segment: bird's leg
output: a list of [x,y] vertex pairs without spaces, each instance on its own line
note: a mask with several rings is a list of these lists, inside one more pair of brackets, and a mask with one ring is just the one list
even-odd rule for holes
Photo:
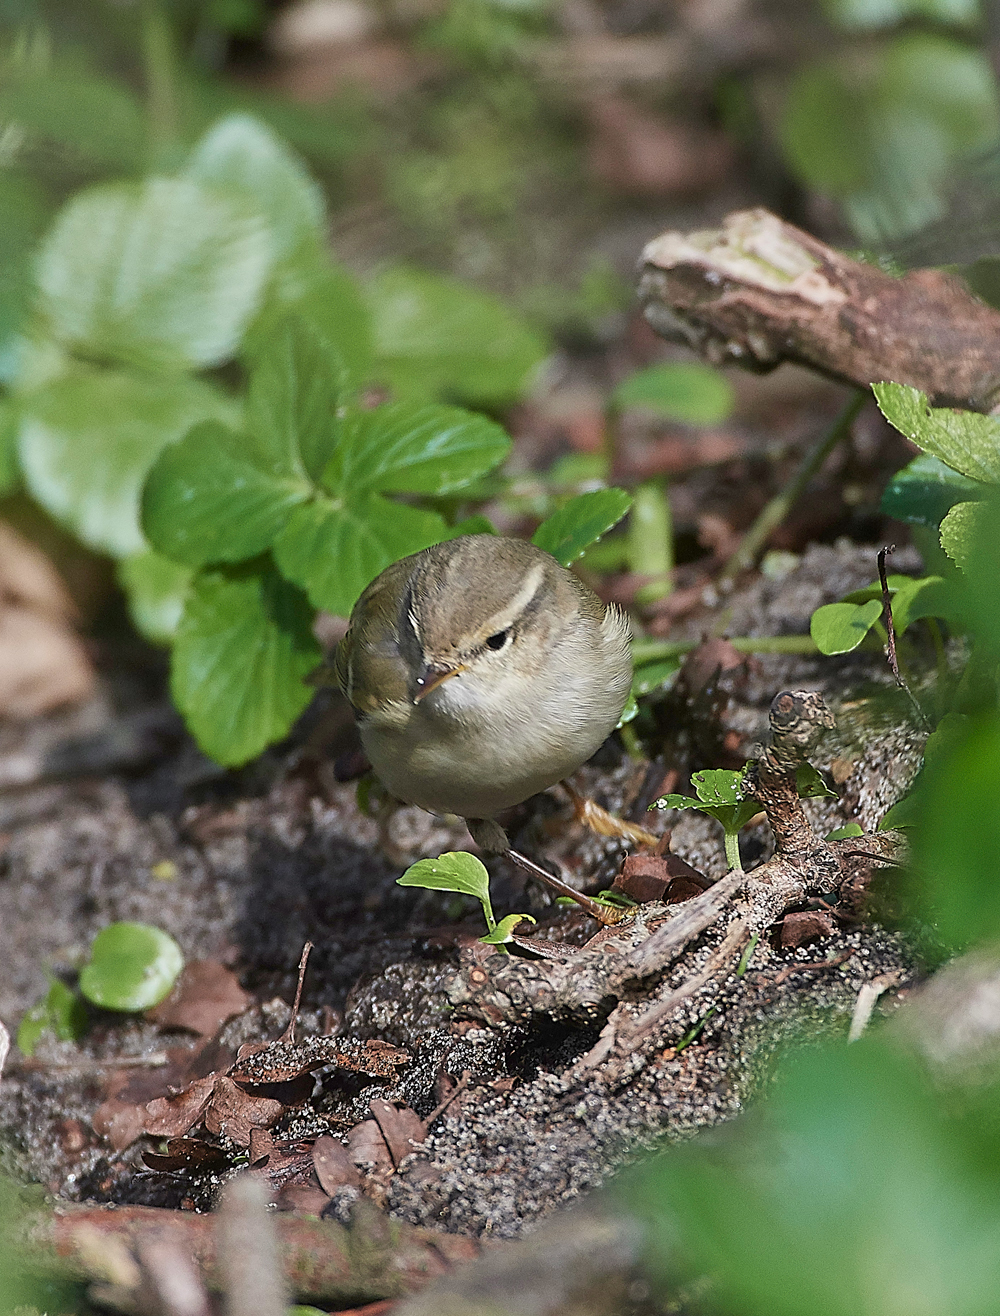
[[622,916],[621,911],[599,904],[576,890],[560,879],[551,874],[526,856],[510,847],[505,853],[515,864],[553,889],[561,896],[570,898],[583,908],[587,913],[603,924],[618,923]]
[[617,838],[631,841],[641,845],[656,846],[662,838],[639,825],[619,818],[604,809],[593,800],[580,794],[566,779],[559,783],[569,794],[576,819],[600,836]]
[[465,818],[466,824],[474,841],[485,851],[507,855],[515,864],[553,889],[560,895],[571,899],[581,906],[587,913],[604,924],[618,922],[621,916],[616,910],[600,905],[548,872],[526,856],[511,847],[505,831],[494,819]]

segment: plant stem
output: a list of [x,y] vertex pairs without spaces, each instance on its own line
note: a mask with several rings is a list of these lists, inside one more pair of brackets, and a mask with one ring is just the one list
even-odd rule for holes
[[[815,654],[820,651],[810,635],[783,635],[785,636],[731,637],[726,641],[740,652],[751,653]],[[699,646],[700,640],[681,641],[668,641],[645,637],[640,637],[633,642],[633,660],[637,667],[646,663],[685,655]]]
[[665,479],[659,478],[643,482],[635,489],[628,530],[628,550],[630,570],[639,575],[650,576],[651,580],[636,591],[636,601],[645,604],[664,598],[672,592],[673,584],[670,575],[674,565],[672,516]]
[[159,0],[144,0],[142,12],[142,45],[146,86],[151,152],[155,159],[166,155],[177,141],[176,57],[173,34],[167,14]]
[[729,833],[728,830],[725,834],[725,850],[729,871],[743,871],[739,849],[738,833]]
[[826,433],[804,456],[797,471],[784,489],[767,503],[743,538],[739,546],[726,563],[719,577],[720,582],[731,580],[743,570],[752,567],[771,533],[785,518],[825,459],[836,446],[849,432],[851,425],[868,398],[868,391],[857,390]]

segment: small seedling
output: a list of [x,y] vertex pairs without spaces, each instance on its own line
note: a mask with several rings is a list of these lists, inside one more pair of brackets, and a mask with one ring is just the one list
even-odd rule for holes
[[141,923],[117,922],[102,930],[92,943],[90,960],[80,972],[80,990],[85,998],[101,1008],[122,1011],[142,1011],[153,1007],[168,995],[185,964],[181,949],[170,935],[155,927]]
[[480,940],[497,947],[501,953],[508,954],[504,943],[511,940],[514,927],[522,920],[536,922],[529,914],[509,914],[498,924],[494,916],[489,891],[489,874],[480,860],[467,852],[447,852],[434,859],[424,859],[410,866],[397,881],[399,885],[454,892],[474,897],[481,903],[489,934]]
[[[761,810],[761,805],[747,789],[746,777],[749,764],[740,770],[703,770],[691,775],[698,798],[677,794],[664,795],[650,805],[650,809],[697,809],[716,819],[723,827],[725,835],[725,851],[730,870],[743,871],[739,853],[738,834]],[[817,770],[808,763],[802,763],[796,769],[796,786],[800,798],[836,798],[836,794],[828,788]]]
[[59,1041],[75,1041],[82,1037],[87,1027],[86,1008],[78,995],[59,979],[50,976],[50,985],[46,996],[29,1009],[19,1026],[16,1039],[18,1047],[25,1056],[32,1056],[36,1045],[44,1033],[51,1031]]

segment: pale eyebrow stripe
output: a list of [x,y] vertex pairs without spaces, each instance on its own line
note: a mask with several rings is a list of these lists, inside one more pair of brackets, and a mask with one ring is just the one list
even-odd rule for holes
[[545,578],[545,563],[536,563],[528,571],[520,588],[507,606],[493,615],[482,627],[482,632],[488,632],[504,630],[523,614],[537,594]]

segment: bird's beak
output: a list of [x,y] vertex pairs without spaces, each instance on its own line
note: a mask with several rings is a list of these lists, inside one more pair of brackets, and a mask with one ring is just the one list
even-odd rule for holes
[[425,663],[421,668],[414,682],[415,690],[413,697],[413,703],[418,704],[428,695],[446,681],[456,676],[466,669],[465,665],[451,666],[446,666],[439,664]]

